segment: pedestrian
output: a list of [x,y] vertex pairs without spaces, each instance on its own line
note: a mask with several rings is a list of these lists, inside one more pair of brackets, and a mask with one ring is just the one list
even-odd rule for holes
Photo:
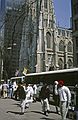
[[68,87],[66,86],[64,86],[64,80],[59,80],[58,86],[59,84],[58,92],[60,100],[60,109],[62,120],[66,120],[66,117],[68,112],[69,106],[71,102],[71,93]]
[[2,93],[1,95],[2,91],[2,84],[0,84],[0,99],[2,95]]
[[23,84],[21,81],[18,85],[17,92],[17,94],[21,103],[21,115],[24,114],[25,108],[25,102],[26,94],[24,89]]
[[58,81],[54,81],[53,90],[53,96],[54,104],[56,109],[56,113],[59,114],[60,114],[59,109],[59,101],[58,88]]
[[45,116],[47,112],[48,114],[50,111],[49,103],[50,91],[46,83],[45,85],[43,85],[42,89],[41,87],[40,96],[42,106],[42,110],[44,113]]
[[35,83],[33,86],[33,93],[34,91],[33,96],[33,102],[36,102],[37,90],[37,85]]
[[12,82],[10,81],[9,80],[8,87],[9,85],[8,90],[8,97],[11,98],[13,97],[12,91],[13,93]]
[[33,88],[31,84],[26,84],[26,90],[25,88],[26,95],[25,104],[25,108],[29,108],[30,103],[34,102],[33,101]]
[[76,103],[74,111],[75,111],[76,116],[76,120],[78,120],[78,84],[76,84],[74,90],[76,93]]
[[8,96],[8,87],[9,87],[6,81],[5,80],[2,86],[3,92],[3,98],[7,98]]
[[15,98],[17,101],[17,88],[18,86],[16,81],[14,81],[12,87],[12,92],[13,96],[12,94],[13,98]]

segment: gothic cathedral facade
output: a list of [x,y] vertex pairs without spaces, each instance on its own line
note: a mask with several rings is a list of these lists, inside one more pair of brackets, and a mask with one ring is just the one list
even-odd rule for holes
[[54,9],[54,5],[53,0],[41,0],[33,2],[33,0],[29,0],[27,1],[31,3],[28,5],[30,6],[26,5],[26,13],[25,18],[23,23],[22,36],[20,52],[19,63],[19,69],[23,70],[24,66],[25,67],[31,71],[29,72],[40,72],[59,69],[69,68],[73,67],[73,46],[72,37],[72,33],[71,29],[62,28],[56,25],[56,18]]

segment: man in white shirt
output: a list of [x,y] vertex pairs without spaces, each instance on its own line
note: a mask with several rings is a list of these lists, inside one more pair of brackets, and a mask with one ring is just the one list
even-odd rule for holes
[[29,84],[25,90],[26,94],[26,98],[25,101],[26,107],[29,107],[29,104],[33,102],[33,89],[32,85]]
[[33,96],[33,102],[36,102],[36,98],[37,92],[37,85],[35,83],[33,86],[33,93],[34,91]]
[[4,81],[2,88],[3,86],[3,98],[7,98],[8,88],[9,87],[7,83]]
[[56,113],[59,114],[60,114],[59,109],[58,105],[59,107],[59,101],[58,88],[58,81],[54,81],[53,90],[53,98],[56,110]]
[[68,110],[71,100],[71,93],[68,87],[66,86],[64,86],[64,81],[62,80],[60,80],[58,85],[59,85],[58,93],[60,98],[60,109],[62,120],[66,120],[66,118]]

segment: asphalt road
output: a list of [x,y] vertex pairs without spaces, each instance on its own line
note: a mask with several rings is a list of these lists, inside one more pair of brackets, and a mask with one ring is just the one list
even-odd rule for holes
[[41,104],[42,103],[38,102],[30,104],[30,107],[25,110],[25,114],[24,115],[20,115],[20,108],[19,103],[20,105],[19,101],[16,101],[12,99],[4,99],[0,98],[0,120],[61,120],[61,116],[55,113],[55,107],[51,105],[50,106],[51,113],[49,114],[47,114],[47,116],[44,115],[42,111]]

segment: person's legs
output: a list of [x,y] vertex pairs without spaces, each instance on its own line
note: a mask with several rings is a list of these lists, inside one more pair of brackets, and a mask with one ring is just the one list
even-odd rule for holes
[[21,113],[24,113],[25,109],[25,100],[21,100]]
[[67,112],[68,112],[68,108],[66,108],[67,102],[61,102],[60,105],[60,110],[62,118],[62,120],[66,120]]
[[42,110],[44,113],[44,107],[43,102],[45,102],[41,99]]
[[50,110],[50,108],[48,98],[45,99],[46,104],[46,108],[49,112]]

